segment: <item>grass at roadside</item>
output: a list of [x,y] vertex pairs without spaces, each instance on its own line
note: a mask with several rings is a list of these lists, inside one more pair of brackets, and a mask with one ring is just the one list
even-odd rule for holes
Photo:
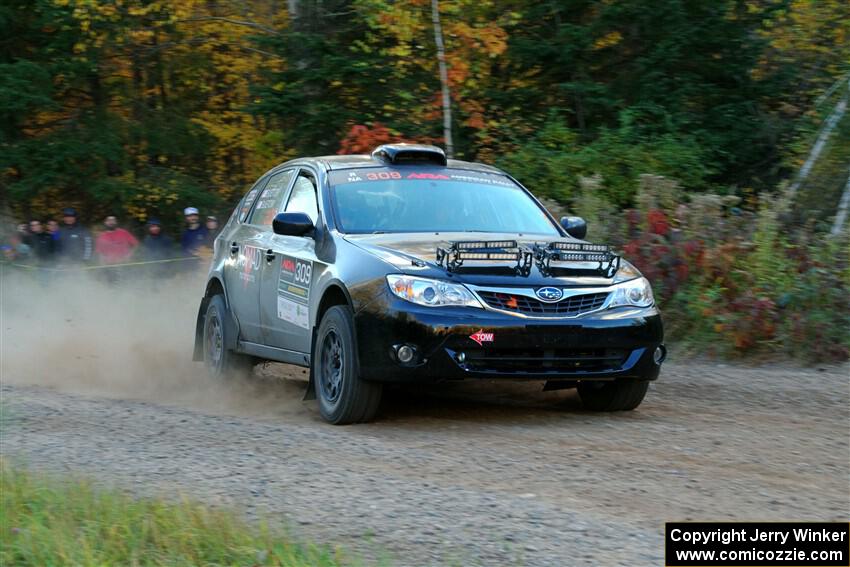
[[0,462],[0,565],[166,565],[170,566],[223,565],[253,566],[258,565],[297,567],[307,566],[330,567],[349,563],[333,551],[315,546],[294,543],[282,533],[263,526],[251,527],[227,511],[214,510],[197,503],[185,501],[175,504],[149,499],[135,499],[117,491],[97,489],[85,481],[63,481],[31,473]]

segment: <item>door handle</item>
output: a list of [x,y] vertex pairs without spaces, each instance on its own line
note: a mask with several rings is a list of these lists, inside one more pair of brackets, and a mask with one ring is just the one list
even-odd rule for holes
[[235,242],[233,242],[230,247],[230,250],[231,254],[237,254],[239,250],[239,247],[237,243]]
[[273,250],[269,248],[266,252],[266,261],[270,263],[271,262],[275,259],[275,254]]

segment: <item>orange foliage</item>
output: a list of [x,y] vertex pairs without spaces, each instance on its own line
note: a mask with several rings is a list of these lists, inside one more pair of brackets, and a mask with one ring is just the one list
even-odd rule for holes
[[375,122],[370,127],[358,124],[352,125],[345,137],[341,140],[338,154],[348,154],[369,153],[376,147],[382,144],[406,141],[404,137],[394,132],[379,122]]
[[397,143],[443,144],[443,137],[419,136],[412,140],[378,122],[374,122],[369,126],[358,124],[352,125],[345,137],[341,140],[338,154],[347,154],[370,153],[373,149],[382,144]]

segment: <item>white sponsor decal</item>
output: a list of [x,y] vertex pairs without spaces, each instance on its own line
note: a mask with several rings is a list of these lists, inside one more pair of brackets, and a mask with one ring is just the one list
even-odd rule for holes
[[307,306],[287,298],[279,294],[277,301],[277,310],[279,318],[296,325],[305,329],[309,329],[309,312]]

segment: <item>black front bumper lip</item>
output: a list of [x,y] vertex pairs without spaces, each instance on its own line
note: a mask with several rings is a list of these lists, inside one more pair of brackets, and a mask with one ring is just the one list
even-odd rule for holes
[[[478,370],[470,367],[463,363],[457,363],[457,356],[461,351],[454,351],[446,348],[446,352],[466,376],[481,378],[503,378],[538,379],[553,379],[567,378],[579,380],[584,379],[614,379],[618,377],[632,375],[645,356],[648,350],[645,346],[631,350],[626,356],[625,360],[617,363],[615,369],[589,370],[578,367],[573,367],[566,371],[561,368],[547,369],[542,365],[548,363],[541,361],[541,369],[537,371],[517,370],[501,371],[494,368]],[[657,373],[650,378],[646,372],[640,372],[641,377],[646,375],[646,379],[657,379]]]
[[[657,309],[614,309],[570,319],[526,319],[495,311],[471,308],[437,308],[421,307],[385,294],[381,295],[355,315],[360,364],[364,379],[393,382],[430,382],[448,379],[477,378],[507,378],[541,380],[608,380],[621,378],[656,379],[660,365],[653,360],[654,351],[663,345],[663,326]],[[401,344],[412,345],[418,354],[412,363],[403,365],[395,357],[395,351]],[[600,367],[598,361],[619,352],[620,363]],[[479,332],[492,335],[492,341],[479,343],[471,337]],[[515,367],[503,363],[515,353],[524,360]],[[597,364],[585,365],[580,359],[590,351]],[[466,361],[459,361],[459,353],[465,353]]]

